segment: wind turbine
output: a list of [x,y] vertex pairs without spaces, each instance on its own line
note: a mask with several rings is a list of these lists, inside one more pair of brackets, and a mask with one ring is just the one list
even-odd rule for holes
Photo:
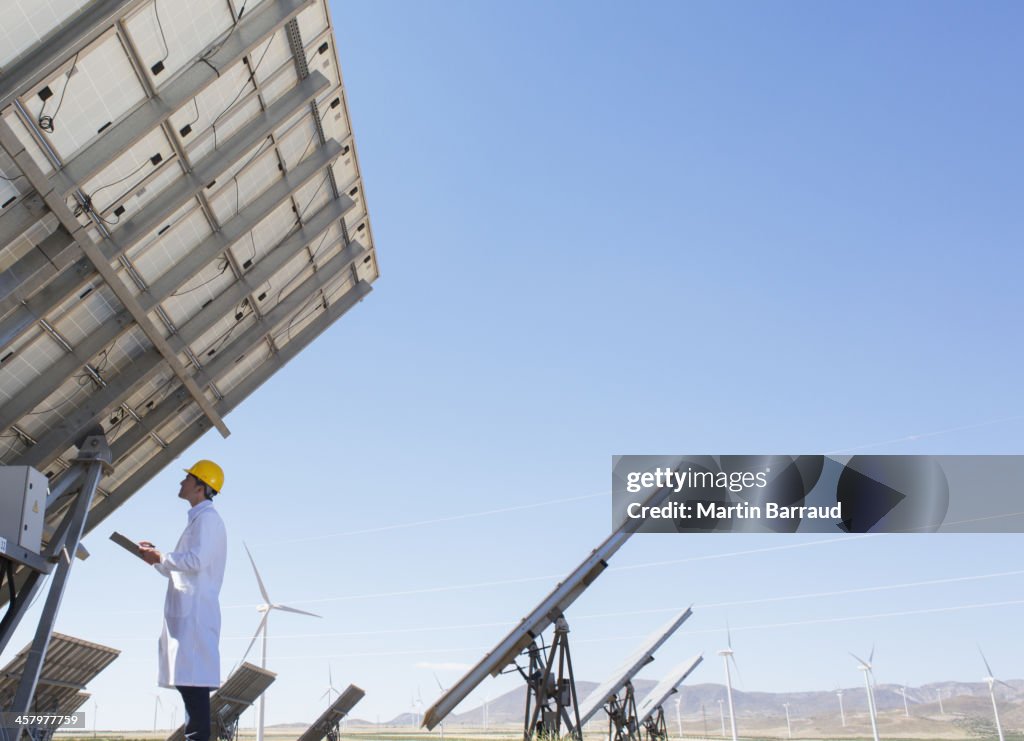
[[[448,691],[448,688],[445,688],[440,681],[435,671],[432,673],[439,688],[441,690],[442,696]],[[444,725],[442,721],[439,725],[440,731],[440,740],[444,741]]]
[[[266,661],[268,633],[268,619],[271,611],[277,610],[321,618],[321,616],[284,605],[272,603],[247,545],[243,543],[254,572],[264,602],[256,608],[263,615],[256,631],[243,657],[247,655],[262,632],[261,668],[266,669]],[[265,699],[265,691],[259,698],[259,713],[257,727],[257,741],[263,741],[264,733]]]
[[865,685],[867,695],[869,715],[871,722],[873,737],[874,741],[879,741],[875,710],[875,706],[872,685],[874,678],[871,660],[873,660],[874,647],[873,646],[867,662],[851,653],[850,655],[859,662],[858,669],[864,673]]
[[155,699],[154,712],[154,724],[153,729],[155,735],[157,728],[157,724],[158,712],[162,705],[160,695],[157,693],[154,694]]
[[680,738],[682,738],[683,733],[682,728],[680,707],[681,705],[681,695],[676,697],[676,708],[677,724]]
[[721,728],[721,736],[724,738],[726,735],[726,731],[724,713],[723,704],[723,700],[719,698],[718,702],[720,710]]
[[333,686],[333,681],[331,667],[329,662],[329,684],[327,689],[323,695],[321,695],[321,701],[325,696],[328,701],[328,707],[332,704],[333,700],[331,694],[336,692],[340,697],[340,692],[335,688]]
[[792,738],[792,733],[791,726],[789,709],[790,705],[788,702],[783,704],[785,710],[787,725],[788,738]]
[[837,698],[838,696],[840,710],[842,727],[846,728],[846,722],[845,715],[842,698],[843,694],[843,689],[837,689],[836,692]]
[[902,695],[905,708],[905,716],[909,718],[909,708],[906,693],[906,686],[902,685],[899,690],[899,693]]
[[937,694],[939,707],[940,715],[945,715],[943,706],[942,701],[942,692],[941,687],[937,689]]
[[999,741],[1004,741],[1004,736],[999,717],[997,705],[994,692],[994,686],[997,682],[1013,690],[1012,686],[1002,680],[996,679],[979,645],[979,650],[988,674],[984,679],[988,685],[993,708],[996,727],[998,735]]
[[732,737],[732,741],[737,741],[737,732],[735,716],[729,663],[731,659],[738,672],[738,666],[735,661],[734,654],[731,644],[731,632],[727,623],[727,642],[728,648],[718,651],[717,654],[723,657],[725,668],[728,701],[730,713],[730,722]]

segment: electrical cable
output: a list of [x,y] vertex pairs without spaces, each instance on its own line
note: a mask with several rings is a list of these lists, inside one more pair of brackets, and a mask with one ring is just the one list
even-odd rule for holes
[[229,266],[228,258],[222,256],[222,263],[217,275],[210,279],[191,288],[179,291],[171,294],[172,297],[178,297],[190,293],[211,283],[221,277],[228,268]]
[[164,55],[157,63],[165,62],[169,56],[169,49],[159,13],[158,8],[158,0],[154,0],[153,5],[154,13],[164,49]]
[[52,115],[44,115],[43,112],[46,107],[46,100],[43,103],[38,120],[39,128],[43,131],[49,133],[53,133],[55,129],[54,124],[63,102],[71,77],[74,72],[81,51],[76,53],[71,66],[66,75],[66,79],[56,109]]
[[[238,100],[245,91],[249,84],[252,83],[255,89],[255,76],[274,40],[272,35],[256,64],[249,73],[248,77],[234,97],[231,101],[211,123],[214,137],[214,152],[218,147],[216,125]],[[219,78],[219,72],[206,58],[200,58],[216,72]]]

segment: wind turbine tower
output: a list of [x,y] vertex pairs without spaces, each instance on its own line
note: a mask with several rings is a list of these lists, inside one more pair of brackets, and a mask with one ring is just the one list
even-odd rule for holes
[[841,719],[842,727],[846,728],[846,722],[844,709],[842,697],[843,695],[843,689],[837,689],[836,694],[838,698],[840,711],[841,715]]
[[994,715],[995,722],[999,741],[1005,741],[998,712],[998,709],[994,692],[994,687],[997,682],[1013,690],[1012,686],[1002,680],[996,679],[979,645],[979,649],[988,674],[984,679],[988,684]]
[[723,659],[725,667],[727,693],[730,715],[730,724],[732,737],[732,741],[738,741],[731,681],[731,676],[729,664],[731,660],[735,666],[734,652],[731,645],[731,632],[727,624],[727,648],[717,652]]
[[906,685],[902,685],[899,691],[903,698],[903,702],[905,707],[905,716],[909,718],[910,717],[909,713],[909,709],[908,702],[906,694]]
[[875,709],[874,698],[871,685],[873,680],[872,665],[869,660],[873,658],[874,649],[873,647],[868,661],[864,661],[852,653],[850,654],[859,662],[858,669],[864,673],[865,685],[868,703],[869,716],[871,721],[872,731],[874,741],[879,741]]
[[[254,572],[264,602],[257,607],[257,611],[263,614],[258,627],[243,657],[247,656],[257,638],[262,634],[261,668],[266,669],[268,630],[268,619],[271,611],[277,610],[321,618],[321,616],[281,604],[272,603],[253,559],[246,545],[243,543]],[[259,696],[259,710],[257,726],[257,741],[263,741],[264,734],[265,701],[266,691]]]
[[785,702],[783,705],[785,710],[787,725],[787,732],[790,739],[792,738],[792,734],[790,716],[789,710],[790,704]]

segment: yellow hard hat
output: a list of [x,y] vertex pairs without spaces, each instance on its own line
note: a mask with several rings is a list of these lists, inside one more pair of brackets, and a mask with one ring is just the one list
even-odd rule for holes
[[224,474],[222,468],[214,462],[205,459],[197,461],[190,469],[185,469],[186,473],[190,474],[203,483],[211,487],[214,491],[219,493],[223,485],[224,479]]

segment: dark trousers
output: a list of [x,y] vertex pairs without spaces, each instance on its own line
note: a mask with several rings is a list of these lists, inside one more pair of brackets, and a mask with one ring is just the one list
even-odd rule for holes
[[190,741],[209,741],[211,732],[210,688],[190,686],[177,686],[176,688],[182,696],[185,708],[185,737]]

